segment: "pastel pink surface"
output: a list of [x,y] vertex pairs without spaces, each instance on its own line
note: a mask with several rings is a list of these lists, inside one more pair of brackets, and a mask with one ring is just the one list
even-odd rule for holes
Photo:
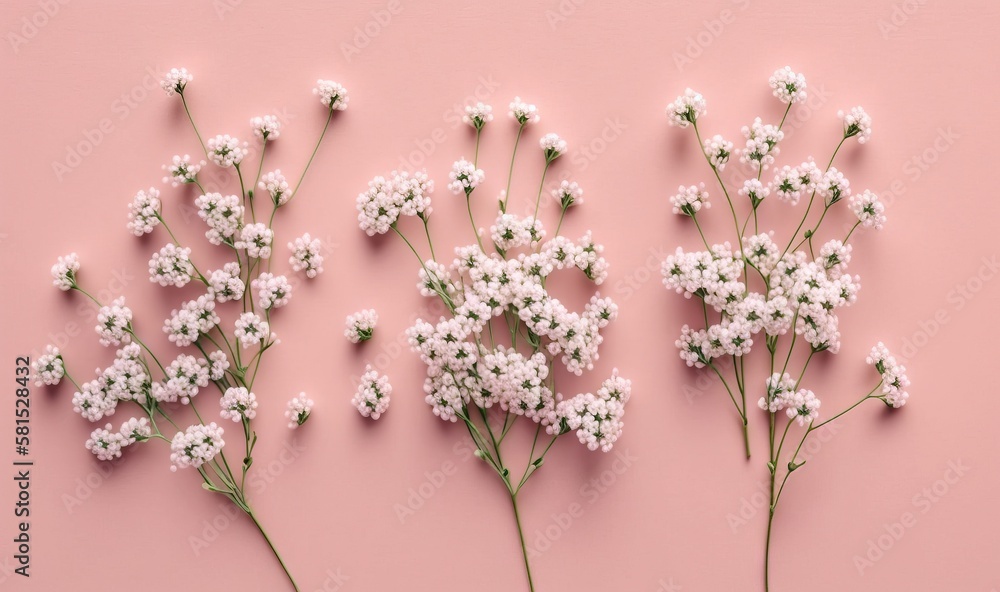
[[[334,247],[318,280],[302,284],[273,324],[283,343],[269,354],[259,385],[259,442],[251,491],[256,509],[305,590],[525,590],[511,508],[498,478],[469,456],[463,429],[435,419],[422,399],[422,365],[406,348],[401,333],[428,304],[415,292],[416,262],[398,239],[371,240],[357,229],[354,198],[370,178],[407,162],[426,167],[438,184],[433,225],[441,249],[471,241],[462,202],[444,189],[450,163],[473,150],[472,133],[458,123],[458,108],[474,97],[492,104],[498,117],[485,132],[480,158],[488,183],[476,196],[477,223],[488,228],[493,197],[501,189],[515,132],[505,108],[515,94],[538,104],[543,122],[528,131],[518,159],[512,201],[521,212],[534,197],[542,160],[535,147],[542,132],[558,131],[571,146],[549,178],[572,177],[586,189],[586,203],[563,226],[571,237],[591,228],[613,267],[603,290],[622,305],[594,373],[561,382],[567,394],[595,388],[614,366],[634,381],[625,434],[611,455],[591,453],[567,436],[520,496],[528,542],[555,539],[532,561],[538,590],[759,590],[766,519],[766,417],[751,409],[754,458],[744,460],[737,418],[717,384],[697,395],[700,373],[685,368],[672,346],[681,325],[699,312],[660,284],[659,261],[678,245],[697,247],[695,228],[671,214],[667,196],[679,185],[711,180],[690,132],[669,128],[662,108],[688,85],[710,102],[703,130],[733,139],[755,115],[776,122],[782,110],[765,85],[768,74],[785,63],[806,74],[814,100],[793,112],[779,164],[796,164],[810,154],[825,163],[840,131],[836,111],[862,104],[874,118],[874,136],[865,147],[848,141],[837,161],[855,188],[890,193],[886,230],[857,236],[852,269],[863,277],[860,301],[843,314],[843,351],[812,368],[807,381],[822,399],[824,417],[847,405],[872,381],[863,357],[878,339],[905,357],[913,382],[911,403],[893,414],[872,403],[838,421],[838,431],[790,481],[774,526],[772,591],[954,590],[988,592],[1000,586],[997,463],[992,331],[998,329],[994,230],[1000,207],[989,189],[988,141],[1000,133],[989,72],[997,59],[996,3],[844,2],[815,5],[757,1],[614,4],[545,1],[479,5],[466,2],[402,3],[386,23],[385,2],[276,6],[262,2],[66,4],[48,18],[37,2],[4,3],[1,29],[26,38],[0,49],[7,79],[0,265],[5,281],[3,364],[12,375],[15,356],[36,352],[73,324],[81,331],[63,348],[76,375],[107,363],[111,353],[95,344],[92,310],[50,287],[47,270],[57,256],[76,250],[86,284],[110,297],[123,289],[136,312],[137,330],[162,349],[161,319],[194,289],[161,289],[146,280],[146,261],[166,235],[137,240],[125,231],[125,204],[139,188],[161,187],[167,216],[183,242],[207,252],[189,191],[162,187],[160,165],[176,153],[199,153],[180,104],[153,87],[149,72],[184,66],[196,75],[188,96],[203,134],[230,133],[249,139],[248,118],[272,111],[288,122],[267,161],[293,178],[302,168],[325,116],[309,90],[317,77],[339,80],[351,91],[350,107],[336,117],[301,192],[276,221],[279,246],[306,230]],[[170,473],[167,448],[154,442],[108,468],[82,448],[92,426],[70,411],[71,387],[32,394],[32,578],[12,575],[15,485],[5,476],[0,491],[0,587],[19,590],[188,589],[285,590],[283,576],[249,521],[228,514],[225,500],[202,491],[193,472]],[[392,407],[376,425],[358,416],[348,402],[366,361],[381,366],[395,384]],[[375,340],[358,349],[342,337],[344,315],[369,306],[381,314]],[[302,390],[318,401],[315,415],[303,429],[289,433],[282,415],[285,401]],[[916,522],[861,574],[855,562],[908,511]],[[729,240],[732,229],[717,188],[709,185],[715,201],[706,231]],[[798,213],[767,203],[764,214],[786,238]],[[58,176],[52,165],[86,141],[93,145],[79,165]],[[955,461],[970,467],[946,492],[933,488]],[[13,387],[7,387],[2,433],[13,437]],[[422,491],[431,493],[402,521],[397,511]],[[27,38],[23,18],[48,21]],[[843,208],[830,222],[842,227],[850,217]],[[524,424],[513,435],[531,439]]]

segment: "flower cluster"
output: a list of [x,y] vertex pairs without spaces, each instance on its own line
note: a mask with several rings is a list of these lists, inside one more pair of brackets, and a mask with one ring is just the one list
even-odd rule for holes
[[[691,251],[679,248],[662,263],[665,287],[701,303],[704,328],[685,323],[675,343],[681,359],[690,367],[710,369],[721,379],[743,425],[746,454],[750,456],[748,392],[755,387],[747,384],[747,357],[756,346],[764,345],[771,369],[757,406],[769,415],[770,522],[788,476],[805,463],[797,458],[808,435],[872,397],[895,409],[904,405],[908,396],[905,370],[880,342],[866,358],[879,372],[880,382],[866,397],[823,422],[818,421],[821,402],[816,393],[802,385],[813,357],[824,352],[835,354],[841,350],[839,310],[856,303],[861,278],[848,272],[854,249],[849,240],[857,227],[880,229],[885,224],[884,206],[872,191],[853,194],[848,178],[832,164],[846,139],[856,136],[863,145],[871,136],[871,119],[861,107],[838,113],[844,128],[825,169],[810,158],[796,166],[777,166],[771,182],[761,181],[762,172],[775,164],[785,134],[781,127],[794,105],[807,99],[805,76],[786,67],[776,70],[768,81],[774,96],[787,107],[779,125],[765,124],[760,117],[741,129],[746,142],[739,152],[747,177],[736,192],[750,208],[732,201],[731,190],[718,173],[734,148],[718,135],[703,143],[703,155],[732,211],[737,250],[728,242],[710,245],[699,223],[697,230],[706,250]],[[805,210],[787,242],[776,242],[774,231],[761,232],[758,207],[771,196],[783,206],[794,207],[805,201]],[[705,114],[704,98],[689,90],[668,108],[669,122],[684,128]],[[669,197],[674,213],[693,217],[708,204],[703,185],[682,187],[679,195]],[[846,235],[817,239],[824,221],[848,218],[856,218]],[[788,458],[789,449],[783,446],[793,424],[801,428],[801,441]],[[732,387],[729,370],[718,362],[731,358]],[[801,371],[788,368],[803,357]],[[788,417],[784,427],[778,414]]]
[[288,427],[291,429],[296,429],[307,421],[315,404],[313,400],[308,398],[304,392],[288,401],[285,416],[289,420]]
[[377,421],[388,408],[392,391],[392,387],[387,376],[380,375],[370,364],[366,366],[365,371],[360,380],[357,391],[351,402],[363,417],[368,417]]
[[412,173],[393,171],[388,178],[378,176],[370,181],[366,192],[359,194],[357,200],[358,220],[361,227],[369,236],[384,234],[394,227],[401,216],[413,216],[424,218],[431,213],[430,197],[434,189],[434,184],[423,171]]
[[[288,203],[292,192],[280,169],[261,175],[269,144],[281,135],[283,124],[275,115],[250,118],[251,131],[259,140],[259,189],[268,194],[273,205],[269,219],[254,202],[254,185],[244,186],[245,175],[240,172],[238,189],[206,191],[199,177],[207,162],[176,154],[164,167],[163,183],[174,186],[195,185],[200,192],[181,205],[193,209],[204,224],[207,243],[233,251],[233,259],[200,273],[190,247],[182,246],[166,218],[159,188],[137,191],[128,207],[127,231],[139,237],[162,229],[171,240],[149,258],[149,281],[163,286],[204,288],[174,307],[161,326],[165,335],[180,350],[165,357],[150,347],[133,328],[133,313],[122,296],[105,304],[80,284],[81,262],[75,253],[60,258],[51,269],[52,282],[59,290],[79,292],[98,307],[95,328],[101,345],[118,347],[113,361],[90,380],[76,381],[69,373],[63,351],[48,345],[31,366],[38,385],[58,385],[65,376],[76,388],[71,400],[73,410],[91,423],[105,419],[127,405],[142,412],[115,431],[110,424],[94,430],[84,446],[101,460],[119,459],[125,447],[151,439],[170,443],[171,469],[197,468],[205,489],[222,495],[259,524],[244,485],[258,434],[252,425],[259,406],[253,389],[266,350],[279,343],[270,326],[271,310],[288,304],[293,287],[285,275],[271,272],[275,234],[272,225],[278,208]],[[206,158],[218,167],[239,169],[249,152],[248,144],[226,133],[202,141],[184,93],[193,78],[186,69],[172,69],[161,83],[168,96],[179,96]],[[206,424],[196,407],[214,389],[218,389],[221,418],[236,422],[245,442],[236,462],[227,461],[222,428],[215,423]],[[320,241],[305,233],[289,242],[291,268],[311,278],[322,272],[323,256]],[[342,85],[322,80],[315,91],[329,112],[320,143],[331,123],[333,111],[345,109],[348,100]],[[301,395],[290,404],[288,415],[297,426],[306,420],[314,403]],[[412,203],[421,203],[413,179],[400,181],[401,190]],[[237,314],[231,326],[217,307],[232,302]],[[298,181],[300,186],[319,148],[318,142]],[[187,427],[182,416],[190,414],[198,421]],[[250,356],[241,355],[241,349],[256,348]],[[223,176],[212,180],[219,184],[227,179]]]
[[450,182],[447,188],[455,194],[465,193],[467,196],[485,180],[485,174],[483,170],[478,168],[471,162],[463,158],[455,162],[449,175]]
[[369,340],[372,336],[378,320],[377,312],[373,309],[366,309],[347,316],[346,321],[345,337],[352,343],[360,343]]

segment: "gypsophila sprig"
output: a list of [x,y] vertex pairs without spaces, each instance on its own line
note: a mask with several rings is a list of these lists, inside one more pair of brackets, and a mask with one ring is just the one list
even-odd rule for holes
[[388,377],[381,375],[370,364],[365,367],[365,373],[361,376],[357,390],[351,402],[363,417],[371,418],[373,420],[377,420],[385,413],[389,406],[392,389]]
[[[876,368],[880,380],[872,391],[844,410],[820,422],[821,394],[804,385],[812,358],[839,353],[842,344],[839,310],[856,304],[861,278],[848,272],[854,249],[849,240],[857,227],[880,229],[885,224],[884,206],[870,190],[854,195],[845,173],[832,165],[845,140],[856,136],[863,145],[871,135],[871,119],[861,107],[837,114],[843,123],[843,135],[833,140],[833,154],[824,168],[810,157],[802,163],[777,166],[770,181],[762,181],[762,172],[775,165],[785,133],[782,128],[793,108],[807,99],[805,76],[786,67],[776,70],[768,81],[773,94],[786,107],[778,125],[767,124],[759,117],[741,130],[746,143],[737,150],[746,180],[719,176],[735,147],[717,135],[701,143],[707,173],[715,178],[732,214],[735,234],[710,244],[696,215],[708,206],[704,184],[685,186],[668,199],[674,213],[689,215],[706,250],[688,250],[680,247],[662,263],[665,287],[701,304],[699,319],[682,325],[675,343],[680,359],[688,366],[719,378],[739,417],[746,456],[750,458],[748,393],[757,396],[757,407],[768,416],[769,456],[766,464],[769,476],[768,523],[765,556],[765,590],[769,590],[771,532],[775,512],[789,476],[806,462],[799,456],[809,435],[869,399],[879,399],[891,408],[900,408],[908,397],[905,371],[880,342],[865,360]],[[779,232],[761,229],[758,209],[765,200],[774,200],[780,208],[805,206],[799,222],[787,240],[778,240]],[[705,99],[689,90],[668,107],[668,122],[682,128],[691,126],[700,141],[699,127],[705,114]],[[592,410],[605,419],[615,416],[597,400],[585,399],[574,406],[581,422],[590,420]],[[749,379],[756,359],[768,372],[763,385]],[[832,228],[822,226],[825,220],[849,222],[846,236]],[[834,234],[817,243],[821,230]],[[588,438],[589,445],[601,445],[601,438]],[[745,199],[733,201],[733,193]]]
[[463,122],[471,126],[478,131],[484,127],[486,123],[493,120],[492,106],[479,102],[473,105],[469,105],[465,107],[465,115],[463,115]]
[[377,312],[373,309],[366,309],[347,316],[346,321],[345,337],[352,343],[360,343],[371,339],[378,320]]
[[285,415],[289,421],[288,425],[289,429],[295,429],[304,424],[310,417],[315,404],[313,400],[308,398],[304,392],[302,392],[287,403]]
[[[271,310],[287,305],[293,289],[283,270],[272,270],[275,214],[299,189],[331,124],[333,111],[345,109],[348,96],[341,85],[323,80],[314,91],[330,112],[294,189],[278,169],[263,173],[266,148],[283,133],[283,121],[272,114],[248,118],[252,132],[259,142],[256,178],[240,170],[250,152],[248,144],[227,133],[202,141],[185,92],[194,77],[182,67],[168,72],[161,85],[168,96],[178,96],[207,160],[177,155],[164,167],[163,183],[172,187],[197,186],[197,195],[182,191],[168,197],[155,187],[136,192],[128,205],[127,230],[137,236],[161,232],[162,247],[149,258],[149,281],[167,287],[190,288],[191,284],[205,289],[178,300],[162,322],[162,329],[177,351],[156,352],[140,336],[142,329],[158,323],[133,323],[133,312],[122,295],[104,303],[80,284],[80,261],[75,253],[59,258],[51,269],[52,284],[60,290],[78,292],[97,308],[95,328],[100,344],[116,348],[113,361],[89,380],[79,382],[71,375],[64,350],[48,345],[31,366],[36,384],[56,387],[66,380],[75,388],[70,402],[74,412],[90,422],[99,422],[125,408],[135,414],[115,430],[111,423],[94,430],[83,446],[100,460],[121,459],[124,449],[152,441],[170,445],[170,470],[191,468],[205,490],[222,495],[256,525],[287,577],[291,588],[299,591],[289,569],[261,525],[248,497],[247,478],[258,436],[254,428],[258,411],[256,383],[266,351],[280,343],[271,327]],[[209,250],[221,249],[232,257],[202,274],[194,261],[204,256],[183,243],[169,226],[164,205],[180,199],[182,208],[197,213]],[[323,271],[322,243],[307,233],[286,241],[291,251],[287,266],[311,278]],[[220,418],[237,423],[235,440],[243,439],[242,450],[227,449],[222,426],[204,422],[196,407],[217,390]],[[209,160],[220,167],[235,169],[234,179],[224,175],[212,177],[212,191],[206,191],[198,175]],[[407,207],[423,209],[420,192],[424,187],[413,177],[407,190]],[[296,399],[294,419],[296,426],[308,416],[313,404],[303,396]],[[268,201],[253,200],[255,188],[271,197],[270,217],[260,216]]]
[[[598,292],[593,293],[581,311],[573,311],[546,290],[547,279],[558,270],[574,270],[598,286],[608,277],[608,264],[590,232],[574,240],[559,234],[566,209],[582,203],[582,191],[576,182],[563,181],[549,193],[559,205],[560,217],[551,235],[539,215],[546,174],[542,173],[532,215],[518,215],[506,210],[518,142],[527,125],[538,121],[537,109],[516,97],[510,105],[510,117],[519,125],[511,157],[506,190],[502,189],[486,242],[474,220],[470,194],[485,183],[485,174],[476,161],[457,160],[449,175],[449,190],[465,195],[473,242],[439,258],[432,241],[429,191],[419,192],[421,210],[407,208],[400,196],[398,173],[373,178],[358,198],[359,228],[370,236],[394,231],[417,258],[417,289],[421,295],[435,299],[443,314],[434,322],[419,318],[406,332],[409,345],[425,365],[424,399],[433,415],[447,422],[460,424],[473,439],[476,457],[486,463],[502,482],[512,500],[530,589],[534,589],[525,537],[517,509],[518,495],[559,437],[571,433],[588,449],[610,451],[622,434],[624,410],[632,385],[615,371],[596,392],[564,397],[555,384],[559,372],[581,375],[596,368],[604,329],[617,318],[618,305]],[[384,376],[368,365],[352,402],[363,416],[378,418],[387,406],[390,388]],[[520,421],[535,431],[530,453],[522,466],[509,464],[509,453],[501,450],[506,438],[514,438],[511,428]],[[567,150],[567,143],[554,133],[539,138],[546,171]],[[353,343],[367,337],[366,328],[374,325],[374,315],[364,312],[348,317],[346,335]],[[419,233],[426,235],[428,256],[422,255],[416,244],[408,238],[406,214],[417,216]],[[475,119],[488,120],[482,107],[469,108],[467,122],[476,129],[477,155],[481,128]]]

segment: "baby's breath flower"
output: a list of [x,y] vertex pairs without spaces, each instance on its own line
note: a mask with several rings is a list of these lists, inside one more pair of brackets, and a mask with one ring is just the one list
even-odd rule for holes
[[162,169],[168,172],[168,176],[162,179],[163,183],[171,183],[172,186],[176,187],[183,184],[195,183],[201,169],[207,163],[203,160],[196,163],[192,161],[190,156],[186,154],[182,156],[178,155],[174,156],[171,164],[163,165]]
[[473,163],[462,158],[454,163],[451,171],[449,177],[451,181],[448,185],[449,190],[456,194],[464,193],[468,196],[477,187],[485,180],[485,174],[483,170],[477,168]]
[[807,99],[806,86],[806,81],[804,75],[793,72],[789,65],[775,71],[773,75],[769,78],[769,84],[773,91],[774,96],[784,103],[790,104],[803,101]]
[[255,394],[249,391],[244,387],[231,387],[226,390],[220,401],[221,410],[219,415],[224,419],[230,419],[235,422],[240,422],[245,419],[249,420],[255,418],[258,404]]
[[153,254],[149,262],[150,281],[165,287],[169,286],[182,287],[188,283],[195,272],[194,267],[190,260],[191,248],[181,248],[172,243],[168,243],[158,252]]
[[150,233],[160,222],[160,213],[161,203],[159,199],[159,191],[151,187],[148,191],[141,190],[134,196],[133,200],[129,205],[128,221],[127,228],[136,236],[141,236]]
[[392,392],[392,387],[387,376],[382,376],[369,364],[361,378],[356,392],[351,402],[358,410],[362,416],[377,420],[386,412],[390,403],[390,396]]
[[864,144],[868,142],[871,136],[872,130],[871,126],[872,122],[871,118],[862,107],[858,106],[845,113],[844,111],[838,111],[838,117],[842,120],[844,128],[844,139],[857,136],[859,144]]
[[720,135],[716,135],[705,140],[703,146],[704,153],[713,167],[720,171],[724,170],[734,149],[734,144],[724,138]]
[[272,141],[276,139],[280,136],[280,131],[281,125],[280,121],[276,116],[270,115],[253,117],[250,121],[253,134],[262,141]]
[[223,438],[224,430],[214,422],[207,425],[192,425],[183,432],[178,432],[173,438],[171,444],[171,471],[175,471],[179,468],[185,468],[192,467],[196,469],[209,462],[221,451],[225,444]]
[[667,112],[671,125],[684,128],[691,124],[696,123],[697,119],[706,114],[706,102],[703,96],[687,87],[684,94],[677,97],[674,102],[670,103],[667,107]]
[[509,106],[509,115],[521,125],[525,125],[529,123],[537,123],[540,118],[535,105],[524,102],[519,97],[515,97]]
[[905,389],[910,385],[905,366],[899,364],[883,343],[879,342],[871,351],[866,358],[866,363],[874,366],[880,375],[882,393],[879,397],[889,406],[893,408],[899,408],[905,405],[909,395]]
[[314,405],[314,401],[308,398],[305,392],[301,392],[299,395],[289,400],[285,413],[285,417],[289,420],[288,427],[291,429],[296,429],[307,421],[311,414]]
[[673,207],[673,213],[677,214],[681,214],[693,217],[702,209],[706,209],[710,208],[709,196],[704,183],[694,186],[680,186],[676,195],[670,197],[670,202]]
[[182,94],[188,83],[193,80],[193,76],[184,68],[172,68],[165,76],[161,82],[161,86],[168,96],[172,96],[176,94]]
[[90,437],[85,443],[85,447],[93,453],[99,460],[106,461],[113,460],[121,457],[123,448],[128,445],[128,441],[118,432],[112,431],[112,425],[109,423],[103,428],[96,429],[92,432]]
[[288,247],[292,252],[289,262],[294,271],[304,271],[308,278],[314,278],[323,271],[323,264],[324,258],[322,254],[322,245],[320,239],[311,237],[310,233],[306,233],[300,237],[296,239],[292,242],[288,243]]
[[563,180],[558,187],[552,190],[551,195],[564,210],[575,205],[581,205],[584,203],[583,196],[583,189],[575,182]]
[[373,309],[365,309],[346,317],[346,327],[344,335],[351,343],[360,343],[369,340],[372,336],[378,320],[377,312]]
[[850,201],[851,209],[858,218],[860,224],[866,228],[873,228],[876,230],[881,230],[887,219],[884,213],[885,208],[879,199],[877,195],[866,189],[862,194],[851,196]]
[[235,328],[234,335],[244,349],[264,343],[266,345],[274,335],[270,331],[269,324],[258,315],[251,312],[244,312],[235,322]]
[[268,310],[285,306],[290,300],[292,293],[292,287],[285,276],[281,275],[275,275],[266,272],[261,274],[251,282],[251,287],[257,291],[257,305],[264,310]]
[[545,135],[541,138],[539,143],[548,164],[566,152],[568,147],[566,141],[560,138],[557,134],[550,133]]
[[316,82],[317,86],[313,90],[313,94],[319,96],[322,104],[332,110],[346,110],[349,100],[346,89],[338,83],[333,81],[320,79]]
[[242,142],[237,138],[226,134],[217,136],[208,139],[207,144],[208,155],[211,161],[221,167],[228,168],[235,165],[239,165],[249,152],[247,142]]
[[266,173],[262,176],[258,186],[261,190],[267,191],[276,207],[280,207],[288,202],[292,196],[292,194],[287,181],[278,168],[275,171]]
[[32,368],[37,386],[50,385],[58,385],[65,374],[65,369],[64,362],[59,349],[52,345],[47,345],[43,354],[37,357],[32,363]]
[[481,102],[471,105],[465,106],[465,114],[463,117],[463,122],[471,126],[477,130],[481,130],[487,122],[493,121],[492,107]]
[[51,267],[51,274],[53,278],[53,285],[63,291],[67,291],[76,287],[76,275],[79,271],[81,266],[77,255],[75,252],[65,256],[60,256],[55,264]]

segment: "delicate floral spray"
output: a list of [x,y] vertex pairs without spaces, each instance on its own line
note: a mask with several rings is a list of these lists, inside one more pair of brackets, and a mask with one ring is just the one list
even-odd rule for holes
[[[424,387],[425,401],[438,418],[463,425],[476,445],[475,455],[496,473],[509,493],[520,538],[529,588],[534,588],[518,507],[518,496],[559,436],[572,432],[591,450],[610,451],[622,432],[624,411],[632,385],[616,371],[594,392],[564,398],[556,388],[556,363],[577,376],[593,368],[603,336],[600,331],[617,317],[617,305],[596,292],[582,312],[572,312],[545,290],[548,277],[558,269],[576,269],[599,286],[606,278],[608,265],[589,232],[575,241],[559,235],[563,218],[570,207],[582,203],[582,191],[576,183],[563,182],[550,193],[561,211],[554,235],[548,239],[539,214],[548,167],[567,150],[566,142],[553,133],[543,136],[538,143],[545,166],[530,218],[507,213],[516,150],[525,129],[539,120],[536,107],[515,98],[508,112],[518,130],[505,189],[499,197],[496,219],[487,236],[481,236],[470,205],[487,177],[478,164],[479,143],[485,126],[493,119],[492,108],[481,103],[467,107],[464,121],[476,131],[475,158],[456,160],[449,176],[448,188],[465,202],[476,243],[456,248],[452,260],[437,258],[429,229],[433,183],[425,172],[395,172],[374,178],[357,200],[359,226],[370,236],[392,232],[404,241],[420,263],[418,289],[423,296],[440,299],[448,313],[435,323],[419,320],[407,332],[410,345],[428,367]],[[379,416],[392,388],[369,367],[354,401],[363,415]],[[510,466],[501,446],[518,420],[534,423],[534,440],[524,469]],[[417,218],[426,237],[429,259],[422,256],[402,228],[405,217]],[[375,320],[361,313],[348,319],[347,338],[362,340]]]
[[[271,311],[286,305],[292,296],[292,284],[287,277],[269,272],[277,248],[273,226],[275,215],[297,193],[335,113],[345,107],[349,98],[340,84],[321,80],[314,91],[329,114],[318,141],[295,187],[290,187],[279,170],[263,174],[266,147],[281,134],[281,120],[270,115],[250,119],[251,131],[260,143],[256,178],[245,177],[243,168],[250,151],[248,144],[228,134],[203,140],[191,115],[185,91],[193,78],[186,69],[173,69],[161,83],[168,96],[179,95],[206,158],[219,167],[236,169],[240,194],[228,195],[206,191],[198,177],[206,161],[195,161],[188,155],[173,157],[163,181],[175,187],[193,185],[201,192],[193,203],[206,227],[207,242],[232,252],[235,260],[224,264],[220,269],[200,271],[192,258],[192,249],[181,246],[164,217],[159,189],[139,190],[129,207],[127,229],[138,237],[162,227],[171,239],[149,259],[150,280],[163,286],[201,285],[203,294],[172,311],[161,328],[181,351],[171,362],[163,351],[158,356],[141,338],[124,297],[103,304],[79,284],[80,262],[76,254],[61,257],[52,268],[53,284],[61,290],[78,292],[93,301],[98,308],[96,332],[102,345],[118,348],[113,363],[91,380],[82,384],[68,374],[62,352],[49,345],[33,365],[37,383],[56,386],[64,376],[77,387],[72,402],[75,412],[96,423],[126,406],[140,416],[127,419],[117,430],[111,423],[95,430],[84,446],[103,461],[118,458],[130,446],[150,440],[162,440],[170,446],[171,471],[190,468],[199,473],[204,489],[225,496],[253,521],[279,561],[293,588],[299,590],[290,572],[256,515],[247,496],[246,481],[258,435],[252,427],[258,408],[258,394],[253,390],[265,351],[280,343],[271,329]],[[289,244],[291,269],[313,279],[322,269],[322,245],[307,233]],[[219,390],[220,422],[208,421],[195,403],[212,384]],[[303,392],[288,403],[289,427],[298,427],[308,418],[314,404]],[[242,460],[230,462],[225,449],[228,422],[238,424],[244,438]],[[239,310],[231,331],[226,331],[215,308],[230,301]],[[262,196],[267,195],[272,209],[265,225],[254,211]],[[186,427],[180,422],[180,407],[190,407],[197,422]]]
[[[774,164],[784,135],[782,127],[792,107],[807,98],[806,78],[787,67],[777,70],[769,80],[774,96],[787,105],[779,125],[764,124],[760,118],[742,129],[743,140],[740,147],[718,135],[703,141],[698,123],[707,111],[704,97],[690,88],[666,108],[671,125],[693,130],[713,176],[723,194],[734,226],[735,249],[731,243],[709,244],[698,221],[711,204],[705,185],[683,187],[670,199],[674,213],[692,218],[706,250],[690,252],[680,248],[663,263],[664,284],[671,290],[702,302],[704,328],[684,325],[676,342],[681,358],[689,366],[708,369],[717,374],[738,412],[744,434],[747,458],[750,458],[748,392],[746,360],[755,342],[763,342],[768,352],[768,379],[754,391],[762,393],[757,405],[768,415],[770,495],[765,558],[765,591],[769,586],[770,535],[775,511],[789,476],[806,462],[797,456],[811,433],[871,398],[895,409],[906,404],[908,380],[904,369],[880,342],[865,359],[878,373],[878,383],[858,401],[824,421],[818,421],[821,399],[801,385],[811,359],[822,352],[837,353],[841,344],[837,309],[855,303],[861,279],[846,272],[853,250],[848,241],[857,227],[881,229],[885,221],[884,207],[870,190],[853,195],[849,182],[833,165],[838,150],[852,137],[864,145],[871,137],[871,118],[860,106],[839,114],[844,128],[825,168],[811,160],[776,170],[771,182],[761,182],[764,172]],[[760,232],[757,212],[763,202],[775,200],[792,207],[804,199],[808,200],[800,222],[786,243],[776,241],[774,231]],[[818,244],[818,233],[827,216],[834,218],[855,217],[849,232]],[[720,174],[735,155],[748,173],[742,187],[729,187]],[[797,344],[808,348],[808,356],[799,371],[789,368]],[[785,443],[794,426],[801,435],[791,455],[785,457],[796,436]],[[727,357],[732,361],[732,388],[728,369],[718,363]],[[749,211],[741,225],[736,209]],[[752,219],[753,234],[746,233]]]

